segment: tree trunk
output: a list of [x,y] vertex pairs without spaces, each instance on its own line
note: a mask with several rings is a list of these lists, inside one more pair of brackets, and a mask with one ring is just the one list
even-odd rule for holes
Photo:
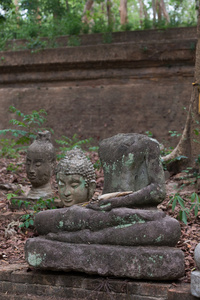
[[188,165],[195,166],[195,160],[200,153],[199,147],[200,149],[200,14],[198,14],[198,18],[197,33],[198,41],[196,50],[195,71],[195,83],[193,83],[193,88],[190,101],[189,110],[184,130],[181,138],[178,144],[174,150],[167,156],[163,157],[163,161],[167,162],[179,156],[188,156]]
[[154,26],[152,27],[155,27],[156,17],[156,2],[155,1],[157,0],[152,0],[152,4],[153,14],[153,24]]
[[162,14],[160,5],[160,1],[158,0],[156,0],[156,10],[158,17],[159,22],[162,18]]
[[160,0],[159,2],[161,11],[167,22],[168,24],[170,21],[169,15],[166,9],[166,7],[164,1],[165,0]]
[[144,7],[143,0],[139,0],[140,10],[139,12],[140,16],[140,25],[142,26],[143,25],[144,11]]
[[121,25],[123,25],[127,24],[128,20],[127,15],[127,0],[120,0],[120,6],[119,10],[120,14],[120,19]]
[[112,14],[111,9],[112,5],[111,0],[107,0],[106,3],[107,12],[108,26],[111,26],[113,22],[112,18]]
[[19,9],[18,0],[14,0],[15,10],[15,11],[17,18],[17,27],[19,27],[19,19],[20,21],[19,13]]
[[66,0],[66,9],[69,14],[69,4],[68,0]]
[[87,0],[87,1],[84,8],[83,13],[82,22],[85,23],[89,23],[88,17],[87,16],[87,12],[91,10],[94,2],[93,0]]

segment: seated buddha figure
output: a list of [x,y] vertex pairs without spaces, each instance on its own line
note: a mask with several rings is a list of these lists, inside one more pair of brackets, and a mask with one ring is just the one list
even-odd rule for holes
[[65,207],[71,206],[75,204],[80,204],[88,201],[92,198],[96,186],[95,175],[95,171],[93,166],[91,162],[87,158],[85,154],[79,149],[74,149],[67,152],[65,156],[59,163],[56,169],[56,176],[58,185],[58,189],[59,197]]
[[38,134],[35,141],[28,147],[26,159],[26,168],[27,176],[30,181],[32,186],[26,198],[35,200],[41,198],[49,198],[53,196],[53,191],[51,187],[51,177],[53,173],[55,165],[55,151],[53,146],[51,142],[51,137],[50,132],[46,131],[42,132],[38,132]]
[[[101,141],[99,151],[100,157],[104,172],[104,192],[99,201],[92,201],[86,206],[74,205],[60,209],[39,212],[35,219],[35,226],[40,237],[28,240],[25,247],[26,259],[29,264],[44,269],[70,271],[68,270],[83,271],[90,274],[108,275],[122,277],[158,279],[170,279],[182,277],[184,273],[184,259],[182,251],[174,248],[181,234],[179,222],[168,216],[162,211],[157,209],[157,205],[162,202],[165,197],[165,180],[160,155],[159,142],[139,134],[119,134]],[[61,198],[63,192],[61,188],[67,181],[59,175],[59,170],[57,176],[59,181]],[[67,202],[67,193],[64,199],[65,203],[72,203],[71,199]],[[173,262],[177,261],[177,267]],[[82,184],[82,178],[79,183]]]
[[[156,209],[157,205],[165,198],[165,187],[164,174],[161,162],[159,158],[159,143],[142,135],[118,135],[109,139],[103,140],[100,146],[100,157],[104,169],[105,183],[104,187],[106,199],[91,202],[85,207],[75,205],[58,210],[40,212],[36,216],[35,223],[38,234],[47,235],[47,238],[61,240],[67,242],[80,243],[84,240],[90,243],[115,243],[126,245],[147,245],[145,244],[170,245],[175,245],[180,234],[180,227],[177,221],[165,215],[165,213]],[[79,195],[81,203],[83,200],[83,195],[86,200],[86,186],[84,177],[80,175],[80,171],[74,171],[73,164],[77,164],[77,155],[72,151],[67,158],[62,161],[58,166],[57,175],[59,189],[59,193],[64,205],[75,204],[68,186],[69,181],[72,186],[75,185],[73,189],[80,191]],[[146,231],[145,237],[138,237],[138,229],[134,230],[137,225]],[[118,231],[120,233],[123,226],[123,235],[119,236]],[[71,161],[70,166],[71,172],[67,161]],[[82,164],[80,159],[80,169],[82,169]],[[117,197],[113,197],[117,191]],[[76,178],[74,173],[80,177]]]

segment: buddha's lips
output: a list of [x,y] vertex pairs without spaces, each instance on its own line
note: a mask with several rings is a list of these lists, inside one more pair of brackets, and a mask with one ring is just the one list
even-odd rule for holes
[[37,177],[32,175],[31,177],[29,174],[28,178],[31,180],[35,180],[36,178]]
[[74,200],[70,197],[66,197],[62,199],[65,201],[63,202],[70,202]]

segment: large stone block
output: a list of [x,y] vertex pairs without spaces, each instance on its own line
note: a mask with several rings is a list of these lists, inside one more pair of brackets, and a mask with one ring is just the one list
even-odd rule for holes
[[194,271],[192,272],[191,273],[191,293],[192,295],[197,297],[200,298],[200,271]]
[[55,241],[51,241],[44,238],[34,238],[27,240],[25,248],[26,260],[30,265],[41,269],[67,271],[75,271],[84,272],[90,274],[96,274],[106,276],[127,277],[137,279],[162,280],[172,280],[184,276],[184,256],[182,251],[176,248],[164,247],[134,247],[87,244],[72,244]]

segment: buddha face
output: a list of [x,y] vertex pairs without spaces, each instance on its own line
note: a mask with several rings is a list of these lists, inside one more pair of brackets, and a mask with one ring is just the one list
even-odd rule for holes
[[35,152],[28,152],[26,160],[26,168],[27,176],[31,183],[33,187],[40,187],[46,184],[50,181],[51,173],[51,165],[47,158],[44,154]]
[[66,207],[73,206],[71,205],[82,203],[88,201],[88,187],[86,187],[86,182],[83,176],[76,174],[70,175],[66,175],[58,172],[57,176],[58,186],[58,190],[60,198],[64,205]]

